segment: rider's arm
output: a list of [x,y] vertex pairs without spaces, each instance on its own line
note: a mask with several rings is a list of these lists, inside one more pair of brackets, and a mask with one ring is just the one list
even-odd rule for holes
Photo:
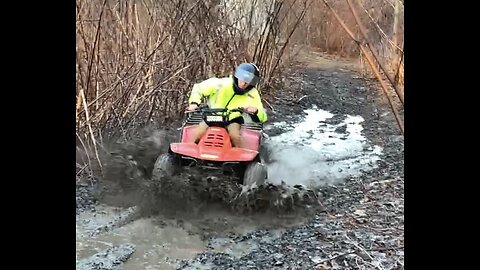
[[257,90],[255,89],[253,89],[247,93],[253,98],[252,105],[253,106],[255,106],[258,110],[256,114],[252,114],[251,117],[254,122],[259,122],[263,123],[267,121],[267,115],[262,103],[260,96]]
[[201,102],[202,97],[207,97],[214,93],[216,90],[219,83],[220,83],[218,78],[211,78],[202,82],[194,84],[189,98],[188,103],[191,104],[196,103],[198,106]]

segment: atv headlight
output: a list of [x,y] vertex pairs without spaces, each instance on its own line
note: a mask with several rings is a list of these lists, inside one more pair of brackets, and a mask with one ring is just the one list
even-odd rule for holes
[[223,116],[217,115],[207,115],[206,117],[206,121],[209,122],[223,122]]

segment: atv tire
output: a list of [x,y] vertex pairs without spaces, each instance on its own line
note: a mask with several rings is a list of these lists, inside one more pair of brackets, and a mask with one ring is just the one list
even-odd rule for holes
[[267,176],[267,167],[263,164],[259,162],[253,162],[249,164],[248,164],[245,171],[243,178],[243,184],[244,186],[253,187],[254,185],[259,186],[265,184],[265,183]]
[[173,154],[169,153],[165,153],[165,154],[160,155],[157,159],[154,165],[152,176],[153,180],[159,180],[164,177],[170,177],[174,175],[176,173],[178,164],[177,163],[177,159]]

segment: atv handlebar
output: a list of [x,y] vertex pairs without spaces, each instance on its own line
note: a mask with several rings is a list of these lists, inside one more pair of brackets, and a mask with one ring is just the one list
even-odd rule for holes
[[236,112],[242,113],[244,112],[244,108],[243,107],[233,108],[235,109],[219,108],[213,108],[203,107],[199,107],[195,110],[191,111],[186,111],[187,115],[189,113],[203,113],[201,114],[208,113],[227,113],[227,115]]

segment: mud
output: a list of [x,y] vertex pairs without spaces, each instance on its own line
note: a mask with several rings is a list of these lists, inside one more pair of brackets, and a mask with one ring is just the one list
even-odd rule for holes
[[76,269],[83,270],[90,270],[94,269],[98,270],[109,269],[114,269],[121,264],[127,260],[135,250],[134,246],[128,244],[123,245],[114,246],[89,257],[83,259],[77,262]]
[[[184,173],[169,181],[168,196],[150,196],[163,192],[148,183],[149,174],[154,158],[176,136],[174,131],[144,134],[137,139],[112,147],[116,161],[107,163],[103,181],[77,182],[77,214],[91,213],[105,204],[124,207],[137,205],[135,218],[119,218],[120,214],[106,215],[114,224],[98,224],[102,232],[79,240],[77,231],[77,253],[82,244],[100,237],[109,245],[132,245],[137,251],[124,260],[125,256],[119,255],[113,261],[125,261],[124,268],[116,264],[109,269],[304,269],[343,269],[374,268],[395,269],[403,266],[403,141],[393,116],[375,81],[362,79],[352,66],[315,56],[310,58],[308,65],[292,68],[286,80],[286,88],[282,90],[282,98],[273,99],[269,113],[270,122],[265,131],[269,136],[268,145],[273,154],[269,160],[269,184],[250,192],[242,192],[242,187],[230,179],[212,174],[205,175],[194,171]],[[108,247],[94,241],[91,248],[79,256],[79,261],[89,258]],[[143,224],[145,234],[133,229],[139,222]],[[110,194],[98,192],[100,186]],[[169,237],[159,231],[170,232]],[[190,242],[190,247],[181,245]],[[139,155],[136,149],[143,149]],[[301,133],[291,133],[300,129]]]

